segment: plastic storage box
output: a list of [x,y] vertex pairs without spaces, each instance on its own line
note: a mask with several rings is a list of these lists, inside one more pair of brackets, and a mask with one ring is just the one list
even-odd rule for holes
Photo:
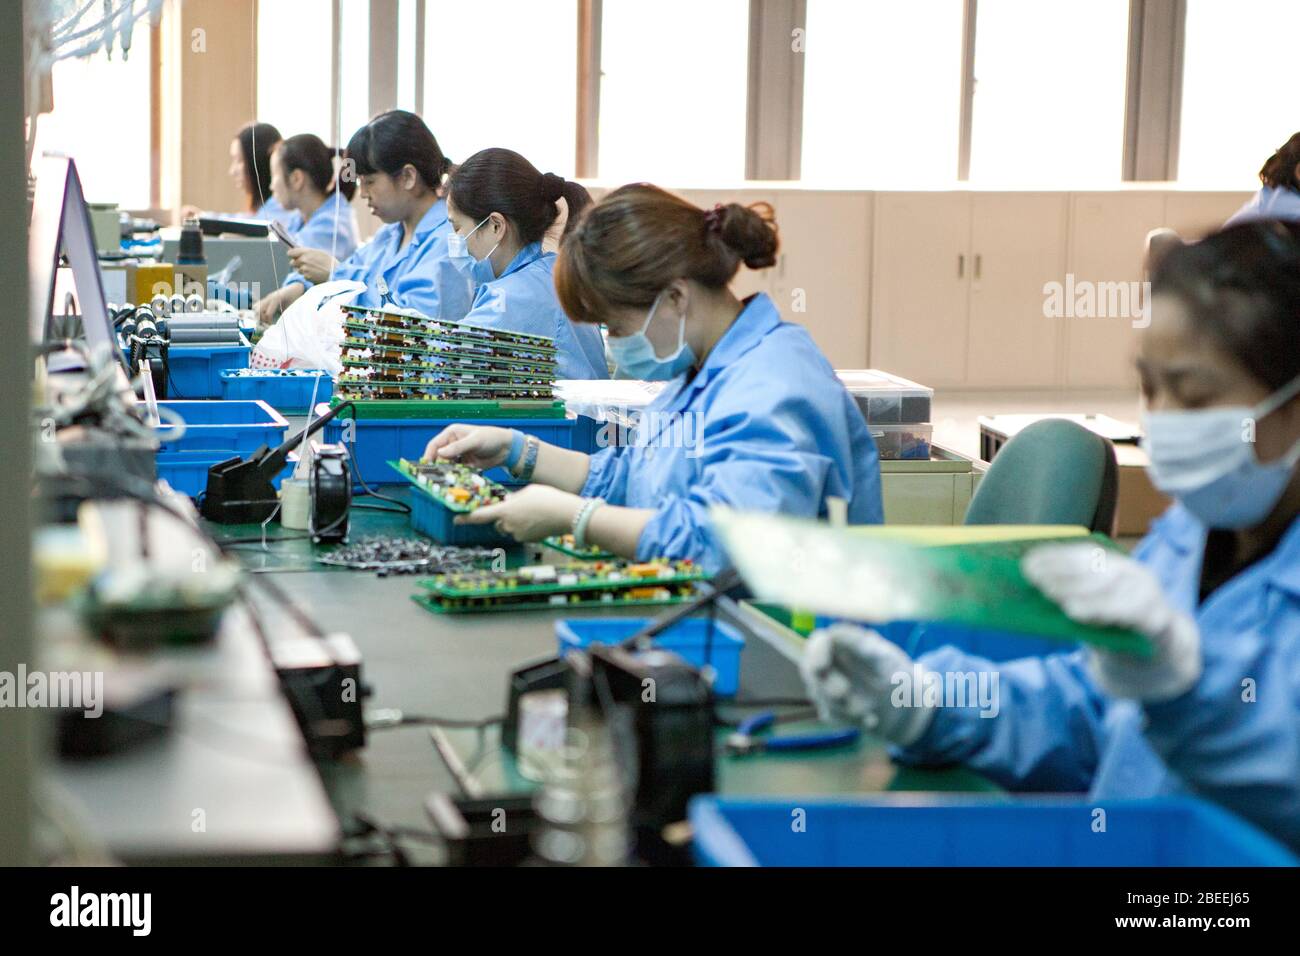
[[865,370],[837,370],[836,374],[856,401],[868,423],[874,424],[927,423],[932,421],[933,389],[880,370],[869,369]]
[[333,393],[333,382],[328,372],[318,370],[296,369],[232,369],[221,372],[221,397],[225,400],[260,400],[282,413],[291,414],[303,414],[308,411],[314,394],[317,403],[329,401]]
[[867,426],[875,442],[880,460],[929,460],[931,456],[932,425],[928,423],[885,424],[869,422]]
[[[288,422],[262,401],[163,401],[158,405],[175,411],[187,422],[184,434],[175,439],[168,438],[175,430],[165,422],[156,429],[161,446],[156,456],[158,475],[181,493],[196,497],[205,489],[208,467],[235,456],[246,456],[262,445],[276,447],[285,441]],[[282,475],[292,470],[290,465]]]
[[[455,525],[455,518],[460,514],[447,507],[423,490],[415,487],[409,499],[411,507],[411,525],[417,531],[444,545],[461,546],[500,547],[515,546],[515,539],[497,532],[493,524],[473,525]],[[391,474],[399,474],[390,468]]]
[[[208,469],[213,465],[233,457],[233,453],[196,450],[171,452],[161,452],[156,455],[157,477],[166,480],[174,490],[196,498],[206,490]],[[291,460],[273,480],[273,485],[278,488],[283,479],[291,475],[296,463]]]
[[[1299,862],[1288,850],[1240,819],[1213,805],[1188,797],[1106,802],[1047,799],[991,803],[952,799],[921,804],[896,797],[833,802],[816,797],[768,801],[696,797],[688,808],[697,863],[717,866],[1289,866]],[[805,826],[797,833],[790,824],[795,808],[803,809]],[[1098,830],[1098,810],[1104,811],[1104,830]]]
[[[715,671],[714,692],[719,696],[734,696],[738,688],[741,654],[744,648],[744,638],[728,623],[701,618],[687,618],[657,636],[652,643],[655,648],[672,651],[697,667],[711,665]],[[573,649],[582,649],[593,643],[616,644],[630,637],[649,623],[651,619],[633,618],[580,618],[556,621],[556,632],[560,653]]]
[[248,368],[250,363],[251,345],[189,346],[171,346],[168,351],[168,365],[169,371],[168,398],[176,400],[213,399],[222,397],[222,373],[231,369]]
[[[406,480],[386,463],[400,459],[417,460],[422,457],[429,441],[447,426],[467,419],[379,419],[375,418],[341,419],[336,418],[325,425],[325,440],[330,443],[347,443],[357,471],[365,483],[372,486],[400,483]],[[473,419],[472,424],[518,429],[526,434],[534,434],[542,441],[565,448],[572,448],[575,419],[566,418],[540,419]],[[502,467],[485,473],[492,479],[507,485],[517,484]],[[354,429],[353,441],[344,442],[344,428]]]

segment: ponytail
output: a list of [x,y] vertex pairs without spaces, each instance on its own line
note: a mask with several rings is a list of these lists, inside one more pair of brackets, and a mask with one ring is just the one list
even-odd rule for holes
[[1300,192],[1300,177],[1297,173],[1297,168],[1300,164],[1300,133],[1296,133],[1266,161],[1259,174],[1261,182],[1267,186],[1289,188]]
[[282,141],[276,149],[285,176],[296,170],[302,170],[317,190],[326,196],[336,187],[345,200],[351,200],[356,188],[355,177],[349,176],[345,178],[335,167],[335,157],[341,157],[341,151],[327,147],[321,139],[313,134],[299,134]]
[[552,173],[541,174],[524,156],[508,149],[492,148],[477,152],[453,171],[449,180],[450,198],[458,210],[477,222],[496,211],[510,220],[515,227],[521,243],[525,245],[540,241],[559,216],[558,201],[564,199],[569,210],[564,235],[568,235],[580,215],[593,201],[583,186]]

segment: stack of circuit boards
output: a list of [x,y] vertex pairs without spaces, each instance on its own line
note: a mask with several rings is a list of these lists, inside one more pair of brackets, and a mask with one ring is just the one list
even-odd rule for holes
[[543,610],[556,607],[661,605],[677,603],[695,596],[698,584],[709,576],[693,561],[656,559],[640,562],[611,559],[595,561],[535,565],[508,570],[478,570],[438,575],[418,582],[423,591],[413,598],[424,607],[439,614],[515,610]]
[[551,401],[557,369],[557,351],[552,338],[458,322],[451,322],[400,311],[345,306],[341,359],[343,366],[335,391],[341,399],[356,401],[395,400],[453,401],[498,400]]

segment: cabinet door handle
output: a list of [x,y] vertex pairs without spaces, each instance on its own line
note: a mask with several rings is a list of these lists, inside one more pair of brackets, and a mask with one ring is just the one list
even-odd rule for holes
[[981,278],[982,272],[982,254],[976,254],[974,258],[974,276],[977,280]]
[[959,254],[958,259],[958,263],[957,276],[959,279],[964,278],[965,262],[965,254]]

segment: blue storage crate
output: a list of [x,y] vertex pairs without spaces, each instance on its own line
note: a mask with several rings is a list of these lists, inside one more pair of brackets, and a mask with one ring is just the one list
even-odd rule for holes
[[[449,425],[460,423],[518,429],[526,434],[536,435],[541,441],[564,448],[572,448],[575,419],[557,419],[475,420],[471,421],[431,419],[336,419],[324,425],[325,439],[328,443],[343,443],[343,429],[355,422],[355,443],[347,443],[356,470],[365,484],[372,486],[402,483],[405,479],[386,463],[400,459],[417,460],[422,457],[429,441]],[[519,485],[503,467],[484,473],[491,479],[508,486]]]
[[176,400],[212,399],[222,397],[221,373],[229,369],[248,368],[250,363],[251,345],[237,345],[195,346],[170,346],[168,352],[168,398]]
[[631,445],[633,430],[625,426],[600,421],[584,415],[576,415],[574,419],[574,425],[572,449],[589,454],[593,454],[609,446],[619,447]]
[[460,514],[444,506],[427,494],[417,490],[410,496],[412,528],[444,545],[489,547],[512,546],[516,544],[513,538],[499,533],[492,524],[476,525],[456,525],[453,520]]
[[156,429],[160,442],[160,453],[187,451],[222,452],[214,461],[238,455],[246,456],[263,444],[277,448],[287,437],[288,421],[263,401],[166,401],[158,402],[160,407],[174,410],[186,423],[185,432],[178,438],[169,438],[174,431],[165,421]]
[[[714,692],[720,696],[734,696],[738,688],[741,654],[744,648],[744,639],[734,628],[722,621],[714,621],[711,652],[708,656],[710,620],[706,617],[685,619],[654,638],[653,647],[674,652],[696,667],[711,665],[715,671]],[[584,648],[593,643],[616,644],[630,637],[650,623],[650,619],[632,618],[579,618],[556,621],[556,632],[561,656],[567,650]]]
[[[1188,797],[1114,801],[1040,799],[997,803],[952,799],[885,798],[832,801],[822,798],[767,800],[733,799],[706,796],[693,799],[689,811],[697,863],[715,866],[1229,866],[1297,865],[1293,854],[1254,827],[1216,806]],[[1094,830],[1097,810],[1105,810],[1105,831]],[[790,825],[796,808],[803,811],[799,833]]]
[[261,400],[276,410],[291,414],[306,414],[312,402],[313,392],[317,403],[329,401],[333,393],[333,381],[328,372],[321,370],[293,369],[263,369],[249,370],[241,374],[241,370],[232,369],[221,372],[221,396],[223,400]]
[[[156,459],[158,479],[165,479],[172,488],[181,493],[196,498],[206,490],[208,470],[211,466],[234,457],[233,453],[196,450],[157,453]],[[291,475],[296,462],[286,462],[285,468],[271,481],[278,490],[282,480]]]

